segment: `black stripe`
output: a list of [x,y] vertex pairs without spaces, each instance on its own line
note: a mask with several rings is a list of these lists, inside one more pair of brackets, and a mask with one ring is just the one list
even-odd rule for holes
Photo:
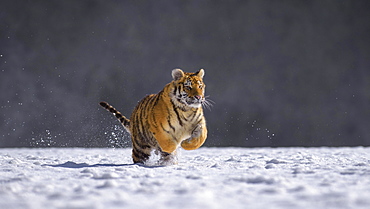
[[[133,149],[138,150],[140,149],[140,146],[138,145],[138,141],[136,140],[132,140],[132,145]],[[137,139],[137,137],[135,138]]]
[[130,125],[130,121],[126,119],[125,121],[124,119],[124,126],[125,126],[129,127]]
[[163,89],[159,94],[154,97],[156,97],[154,102],[153,107],[156,106],[160,98],[162,93],[163,93]]
[[170,100],[172,105],[173,109],[175,112],[177,116],[177,118],[179,122],[180,126],[183,126],[183,123],[181,119],[178,111],[172,100]]
[[176,95],[176,92],[178,87],[176,85],[173,92],[174,95]]
[[108,103],[104,102],[100,102],[99,104],[103,107],[107,109],[108,109],[109,105]]
[[138,144],[139,147],[144,150],[146,149],[150,149],[151,147],[151,146],[144,144]]
[[116,111],[115,114],[116,118],[120,120],[122,117],[123,119],[123,115],[120,113]]
[[197,112],[193,112],[191,117],[190,120],[191,121],[193,121],[194,118],[197,114]]
[[[184,83],[181,84],[183,85],[180,85],[178,89],[176,90],[178,90],[178,94],[181,95],[181,92],[184,87]],[[181,87],[182,87],[182,88],[181,89]]]
[[154,123],[153,125],[156,129],[158,126],[157,121],[155,116],[154,118],[153,116],[153,121]]
[[144,116],[146,120],[148,120],[149,114],[150,113],[152,113],[153,109],[153,103],[155,102],[157,95],[152,95],[154,96],[150,96],[148,99],[148,101],[145,105],[144,110],[145,115]]
[[150,100],[150,95],[149,95],[145,97],[144,100],[143,102],[142,100],[142,105],[140,105],[144,108],[146,108],[148,103]]
[[157,96],[153,96],[149,98],[148,97],[148,102],[146,103],[145,110],[145,118],[148,119],[149,114],[147,113],[152,112],[153,108],[153,103],[154,103],[156,98],[155,97]]
[[175,130],[175,129],[172,125],[170,120],[170,116],[169,118],[168,116],[167,121],[170,127],[174,132]]
[[138,139],[134,141],[134,140],[132,141],[133,147],[134,149],[141,150],[149,149],[152,147],[147,144],[144,142],[148,141],[140,132],[139,135],[135,138]]
[[199,123],[201,120],[202,114],[198,114],[197,118],[196,119],[197,122],[195,123]]
[[148,131],[149,127],[145,126],[143,126],[143,130],[144,129],[142,133],[141,132],[141,137],[142,137],[144,142],[147,144],[149,144],[149,143],[151,140],[152,136]]
[[171,120],[172,115],[170,110],[171,109],[167,108],[167,114],[168,114],[167,118],[167,122],[172,130],[175,131],[175,127],[172,125]]
[[189,120],[185,117],[183,117],[181,118],[187,122]]
[[147,161],[145,160],[149,159],[149,155],[138,150],[133,149],[132,152],[135,157],[141,160],[140,161],[140,162]]
[[111,106],[110,105],[109,110],[111,113],[115,113],[115,115],[117,111],[114,109],[116,108],[114,108]]
[[136,117],[135,116],[136,122],[136,130],[137,132],[135,133],[141,133],[142,131],[142,127],[143,123],[142,125],[141,115],[141,111],[140,111],[135,115]]
[[191,74],[190,77],[197,76],[199,72],[199,71],[196,72]]
[[164,128],[162,124],[161,125],[162,130],[163,130],[167,133],[171,133],[169,131]]

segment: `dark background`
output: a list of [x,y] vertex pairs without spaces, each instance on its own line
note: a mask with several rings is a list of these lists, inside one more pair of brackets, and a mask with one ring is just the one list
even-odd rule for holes
[[112,115],[98,106],[99,100],[107,101],[129,117],[136,103],[146,95],[159,92],[171,79],[171,70],[178,67],[190,73],[205,68],[206,93],[215,103],[210,110],[205,110],[209,132],[206,146],[370,146],[370,1],[319,0],[315,1],[247,1],[171,1],[89,1],[2,1],[0,7],[0,147],[84,146],[89,147],[111,147],[128,146],[130,142],[127,134]]

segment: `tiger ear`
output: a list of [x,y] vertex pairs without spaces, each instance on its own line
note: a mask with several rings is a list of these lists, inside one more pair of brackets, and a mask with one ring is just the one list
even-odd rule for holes
[[200,69],[197,74],[202,80],[203,78],[205,74],[205,73],[204,69]]
[[184,76],[184,72],[180,69],[176,69],[172,70],[172,76],[174,80],[178,80]]

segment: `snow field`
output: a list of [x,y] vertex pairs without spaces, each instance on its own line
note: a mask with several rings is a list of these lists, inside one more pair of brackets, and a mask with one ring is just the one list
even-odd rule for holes
[[131,164],[131,148],[120,149],[49,148],[41,149],[0,149],[0,208],[129,208],[278,208],[370,208],[370,148],[357,147],[353,148],[203,148],[192,151],[181,150],[178,157],[178,165],[154,167]]

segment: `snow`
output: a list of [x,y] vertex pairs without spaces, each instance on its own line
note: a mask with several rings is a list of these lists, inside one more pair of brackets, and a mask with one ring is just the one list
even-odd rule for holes
[[370,148],[359,147],[349,148],[202,148],[192,151],[180,151],[177,165],[167,166],[148,166],[131,164],[131,149],[127,148],[120,149],[104,148],[95,149],[75,148],[36,148],[0,149],[0,208],[90,208],[203,208],[316,208],[370,208]]

